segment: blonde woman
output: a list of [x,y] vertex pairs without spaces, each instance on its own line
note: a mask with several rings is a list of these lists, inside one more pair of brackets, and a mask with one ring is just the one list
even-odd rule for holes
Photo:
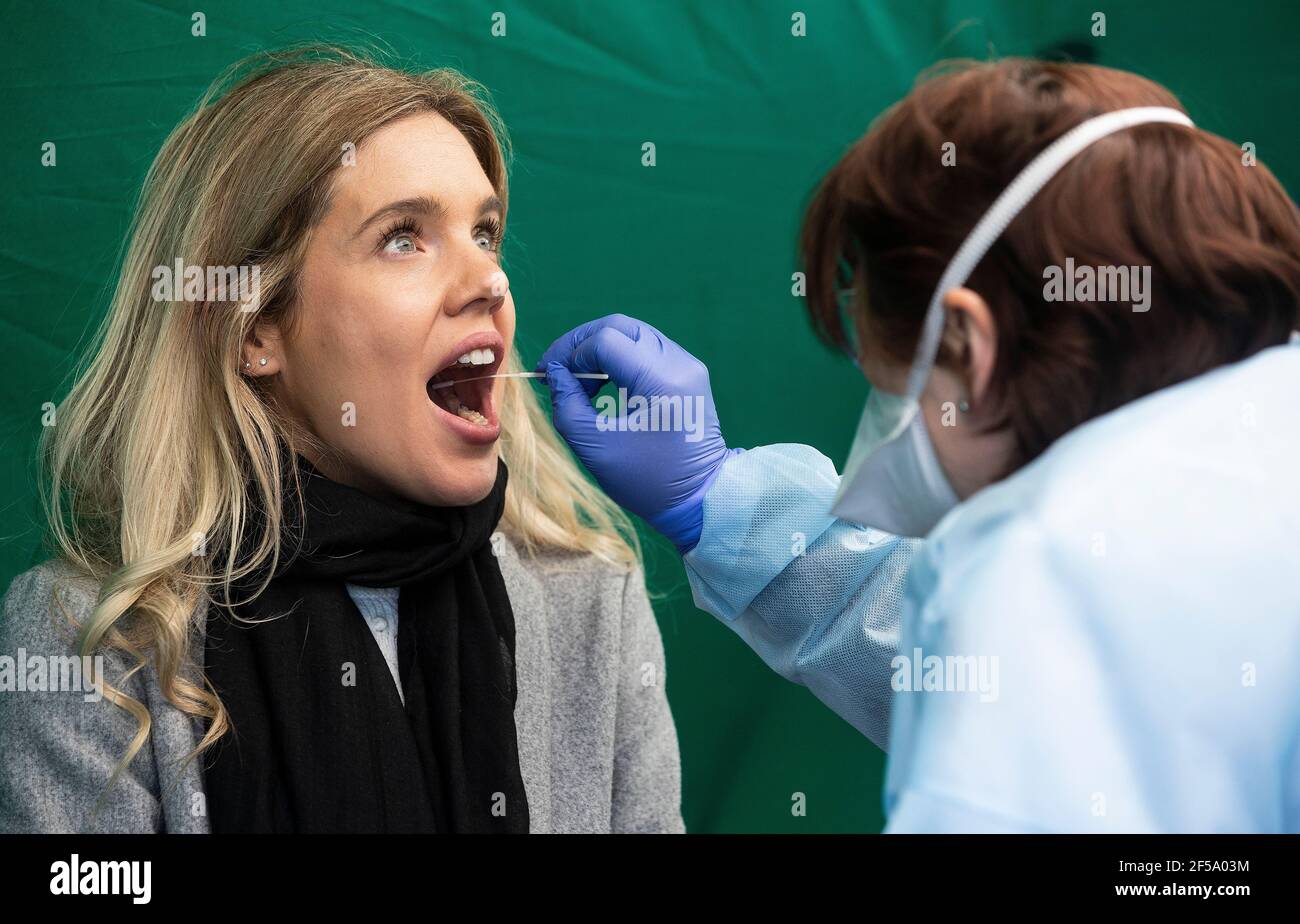
[[[166,141],[147,177],[113,303],[89,362],[64,402],[43,449],[54,559],[16,578],[5,600],[0,652],[53,661],[71,654],[103,656],[102,698],[47,687],[0,694],[0,831],[350,832],[682,831],[677,739],[665,695],[663,653],[628,520],[581,476],[521,379],[482,377],[520,368],[514,354],[515,308],[499,258],[507,207],[506,136],[479,88],[451,70],[409,73],[346,50],[316,47],[259,56],[235,66]],[[236,290],[213,293],[213,277]]]

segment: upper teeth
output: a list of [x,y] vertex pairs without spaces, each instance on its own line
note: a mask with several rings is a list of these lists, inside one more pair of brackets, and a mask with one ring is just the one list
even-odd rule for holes
[[477,365],[485,365],[493,363],[495,359],[494,351],[489,348],[485,349],[476,349],[460,356],[457,361],[458,364]]

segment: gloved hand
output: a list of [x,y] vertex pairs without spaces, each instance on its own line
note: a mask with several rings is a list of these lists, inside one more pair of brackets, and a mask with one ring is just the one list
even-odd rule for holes
[[[705,365],[649,324],[616,313],[580,326],[559,337],[545,352],[534,370],[546,373],[551,392],[555,427],[614,502],[643,518],[686,553],[698,542],[703,522],[702,506],[704,496],[726,460],[744,450],[728,449],[722,436]],[[600,416],[590,400],[605,383],[600,380],[575,379],[573,373],[606,372],[615,386],[626,391],[628,407],[617,405],[609,415]],[[646,398],[646,421],[665,421],[662,404],[654,399],[679,398],[671,407],[678,429],[670,431],[630,430],[624,427],[637,412],[636,396]]]

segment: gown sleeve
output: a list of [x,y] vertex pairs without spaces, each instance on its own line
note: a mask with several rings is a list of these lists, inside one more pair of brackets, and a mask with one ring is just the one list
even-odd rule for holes
[[751,449],[729,460],[705,496],[701,540],[683,559],[696,604],[729,625],[777,674],[809,688],[819,699],[881,748],[887,748],[891,702],[890,665],[897,652],[901,591],[919,542],[841,521],[828,514],[840,480],[831,461],[807,445],[782,444]]

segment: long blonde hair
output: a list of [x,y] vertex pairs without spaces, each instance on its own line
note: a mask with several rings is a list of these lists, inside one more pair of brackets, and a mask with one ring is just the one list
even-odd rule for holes
[[[483,88],[451,69],[414,72],[381,64],[375,54],[316,45],[251,56],[225,72],[167,139],[146,176],[113,300],[85,364],[42,442],[43,494],[54,551],[101,586],[95,609],[79,630],[83,655],[107,646],[135,656],[134,673],[152,656],[165,698],[186,713],[212,720],[192,758],[229,729],[228,715],[201,671],[201,653],[190,649],[197,608],[207,593],[229,602],[231,583],[279,560],[282,510],[298,496],[295,471],[282,471],[280,448],[321,447],[238,370],[240,346],[261,317],[292,325],[298,271],[312,229],[328,208],[331,179],[344,156],[383,125],[412,114],[435,111],[462,131],[503,203],[507,201],[508,140]],[[628,571],[640,563],[640,547],[627,516],[581,474],[525,380],[505,379],[500,452],[511,470],[502,527],[530,556],[543,547],[590,554]],[[192,266],[259,266],[261,299],[253,310],[236,302],[170,303],[153,299],[153,270],[179,259]],[[152,723],[141,702],[106,684],[106,695],[138,720],[138,730],[110,785],[144,744]],[[520,362],[511,350],[509,368],[518,372]]]

